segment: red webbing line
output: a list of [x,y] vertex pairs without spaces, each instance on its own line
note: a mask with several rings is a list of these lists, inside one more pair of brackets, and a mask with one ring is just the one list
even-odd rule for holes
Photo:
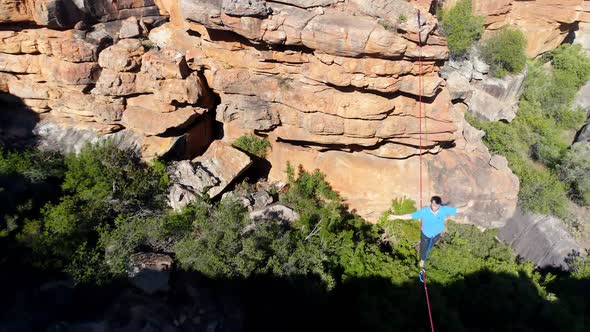
[[[423,78],[422,61],[422,54],[421,31],[420,11],[418,10],[417,14],[418,30],[418,37],[419,55],[418,59],[419,69],[418,92],[419,102],[419,148],[419,183],[420,199],[419,197],[420,205],[420,209],[423,205],[422,197],[423,193],[423,187],[422,164],[422,104],[423,86],[422,82]],[[427,303],[428,312],[430,321],[431,331],[434,332],[434,328],[429,299],[428,288],[427,290],[426,272],[424,272],[423,277],[424,287]],[[422,220],[420,220],[420,225],[422,229]]]
[[427,287],[426,272],[424,272],[423,275],[424,286],[427,303],[428,312],[430,321],[431,331],[434,332],[433,322],[430,304],[429,300],[429,296]]

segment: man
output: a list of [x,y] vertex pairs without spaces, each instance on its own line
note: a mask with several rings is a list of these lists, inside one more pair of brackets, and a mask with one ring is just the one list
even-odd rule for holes
[[424,270],[424,264],[430,249],[438,240],[445,227],[445,222],[447,217],[461,213],[473,205],[473,201],[469,201],[466,206],[459,208],[442,205],[442,199],[438,196],[433,196],[430,201],[430,207],[424,207],[410,214],[400,215],[390,215],[387,220],[394,220],[398,219],[402,220],[421,219],[422,223],[420,249],[420,260],[419,265],[422,274]]

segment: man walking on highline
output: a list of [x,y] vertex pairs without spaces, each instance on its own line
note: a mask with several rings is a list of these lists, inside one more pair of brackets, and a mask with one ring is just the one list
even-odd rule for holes
[[398,219],[402,220],[421,219],[422,223],[420,249],[420,259],[419,266],[421,270],[421,273],[423,273],[425,261],[431,248],[439,239],[441,234],[445,227],[445,222],[447,217],[461,213],[473,205],[473,201],[469,201],[466,206],[459,208],[442,205],[442,199],[438,196],[433,196],[430,201],[430,207],[424,207],[410,214],[398,215],[390,215],[387,220],[394,220]]

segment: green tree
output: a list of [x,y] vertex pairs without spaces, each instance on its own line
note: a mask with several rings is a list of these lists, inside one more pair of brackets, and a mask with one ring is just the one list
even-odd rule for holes
[[464,55],[474,41],[480,38],[484,30],[484,17],[473,16],[472,0],[460,0],[454,7],[449,10],[440,10],[438,14],[442,27],[443,32],[447,39],[450,51],[453,55],[458,56]]
[[49,203],[42,209],[40,220],[34,222],[27,229],[38,230],[38,234],[22,234],[22,238],[29,238],[36,257],[36,264],[40,267],[65,271],[76,277],[78,282],[99,281],[106,281],[108,268],[104,259],[104,249],[99,246],[100,232],[114,225],[120,227],[115,221],[128,220],[139,217],[145,217],[158,214],[164,205],[163,193],[168,181],[163,165],[156,161],[149,166],[144,164],[134,151],[118,149],[109,143],[104,143],[92,146],[87,146],[77,155],[70,155],[65,159],[66,170],[62,187],[64,195],[55,203]]
[[526,62],[526,56],[525,52],[526,44],[526,39],[523,32],[517,28],[507,26],[501,29],[488,39],[484,41],[481,50],[482,55],[484,60],[490,65],[492,74],[497,77],[503,77],[508,73],[519,73],[524,69]]

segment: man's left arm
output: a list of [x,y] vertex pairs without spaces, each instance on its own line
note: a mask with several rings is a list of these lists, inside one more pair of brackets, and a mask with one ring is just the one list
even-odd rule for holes
[[471,207],[472,207],[474,203],[473,200],[469,200],[467,204],[463,206],[455,208],[457,214],[461,214],[463,213]]

